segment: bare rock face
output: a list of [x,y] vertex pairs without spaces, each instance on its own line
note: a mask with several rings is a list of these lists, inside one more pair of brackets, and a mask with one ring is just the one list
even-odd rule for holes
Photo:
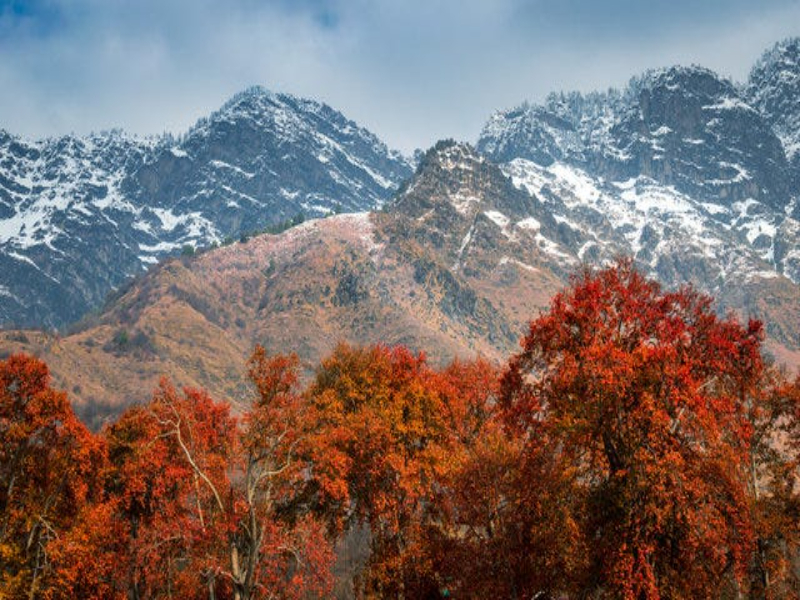
[[[745,95],[749,103],[763,115],[783,144],[787,159],[794,166],[796,178],[800,169],[800,38],[792,38],[778,43],[761,57],[752,70],[745,89]],[[799,216],[795,207],[795,218]]]

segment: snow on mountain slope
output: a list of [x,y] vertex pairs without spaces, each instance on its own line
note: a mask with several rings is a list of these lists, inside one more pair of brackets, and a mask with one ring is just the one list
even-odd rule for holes
[[245,223],[253,227],[266,225],[265,209],[273,222],[291,218],[301,212],[308,216],[323,216],[337,210],[351,212],[378,207],[411,172],[410,164],[399,154],[390,151],[375,136],[324,104],[254,88],[234,97],[219,110],[193,127],[177,145],[162,148],[135,173],[128,185],[132,196],[165,208],[187,211],[200,211],[214,222],[225,236],[241,229]]
[[86,310],[87,300],[97,302],[126,276],[141,269],[138,243],[153,243],[154,238],[132,228],[141,209],[134,206],[120,193],[120,184],[127,170],[137,168],[152,149],[152,142],[136,140],[116,132],[81,138],[69,137],[29,142],[4,133],[0,134],[0,270],[7,293],[0,300],[0,325],[15,322],[49,325],[78,318]]
[[750,197],[781,210],[795,193],[793,174],[780,141],[764,117],[747,103],[737,87],[708,70],[698,67],[672,67],[648,72],[632,81],[624,91],[582,95],[577,93],[550,95],[543,106],[526,105],[493,115],[482,132],[477,147],[483,153],[499,162],[507,162],[515,158],[525,158],[546,166],[556,160],[578,166],[595,176],[621,182],[641,174],[692,196],[725,204]]
[[376,137],[324,104],[254,88],[239,94],[176,141],[170,137],[141,140],[116,131],[82,138],[73,136],[31,142],[0,131],[0,270],[3,274],[0,301],[0,326],[17,325],[58,327],[75,320],[100,304],[108,292],[136,273],[183,248],[208,246],[291,219],[370,209],[379,206],[412,170],[407,160],[381,143]]
[[750,104],[758,109],[765,117],[783,143],[787,159],[800,169],[800,37],[780,42],[762,56],[752,70],[746,88],[745,93]]
[[752,200],[734,204],[732,208],[697,200],[642,176],[622,182],[598,181],[579,168],[558,162],[545,167],[524,159],[515,159],[502,167],[515,184],[544,199],[551,199],[554,218],[573,231],[589,235],[591,240],[572,249],[580,259],[596,261],[599,255],[622,254],[633,256],[656,276],[670,284],[679,284],[687,281],[715,293],[723,282],[734,278],[775,277],[779,275],[770,263],[774,250],[773,245],[760,249],[752,244],[761,236],[775,237],[774,225],[757,213],[758,203]]
[[477,148],[485,155],[500,162],[515,183],[540,197],[565,204],[554,213],[568,228],[589,234],[593,241],[576,250],[580,258],[592,258],[597,249],[634,255],[656,275],[670,283],[691,281],[712,292],[729,281],[782,276],[800,284],[800,208],[800,169],[792,162],[794,138],[800,131],[797,85],[800,80],[797,39],[780,44],[757,64],[746,90],[702,67],[675,67],[650,71],[632,81],[625,90],[583,95],[576,93],[551,95],[542,106],[527,105],[494,114],[482,131]]

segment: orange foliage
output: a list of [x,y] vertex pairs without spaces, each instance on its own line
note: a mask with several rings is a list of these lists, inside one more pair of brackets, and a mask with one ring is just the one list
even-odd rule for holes
[[771,599],[800,599],[800,576],[798,572],[798,551],[800,547],[800,377],[789,383],[778,376],[776,383],[765,387],[753,419],[756,426],[752,454],[752,473],[751,490],[757,541],[755,557],[751,566],[752,596]]
[[341,345],[322,364],[309,393],[316,412],[317,432],[311,443],[313,478],[322,505],[337,527],[359,520],[368,523],[371,536],[371,557],[360,583],[360,594],[366,597],[425,597],[439,594],[446,559],[435,542],[445,539],[444,497],[439,495],[446,474],[463,460],[461,449],[476,444],[487,416],[496,378],[493,368],[485,362],[456,363],[443,373],[429,367],[423,355],[414,355],[401,346],[391,349],[383,346],[361,349]]
[[300,411],[293,392],[295,360],[284,357],[269,358],[258,348],[251,362],[251,374],[260,395],[239,422],[230,415],[228,405],[216,403],[202,392],[188,389],[181,396],[165,380],[148,407],[130,409],[108,432],[112,471],[108,489],[128,540],[123,548],[108,548],[118,554],[117,570],[127,578],[126,588],[142,599],[172,595],[183,598],[294,598],[325,594],[330,587],[329,568],[333,558],[320,526],[301,512],[281,513],[291,499],[292,488],[300,474],[293,464],[292,449],[302,429],[296,418]]
[[13,355],[0,363],[0,597],[36,597],[52,573],[48,544],[69,528],[84,504],[91,500],[94,479],[103,471],[103,445],[75,418],[65,394],[50,389],[47,365],[37,359],[22,355]]

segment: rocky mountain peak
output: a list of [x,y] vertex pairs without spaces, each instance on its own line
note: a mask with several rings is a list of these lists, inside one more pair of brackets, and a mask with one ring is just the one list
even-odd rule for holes
[[800,248],[796,239],[800,226],[800,170],[793,148],[800,135],[798,72],[798,40],[787,40],[768,52],[755,68],[747,89],[700,66],[657,68],[634,78],[624,90],[589,94],[553,93],[540,105],[525,104],[491,116],[478,141],[479,151],[499,164],[513,180],[545,202],[559,223],[560,241],[576,240],[572,247],[580,259],[615,250],[635,257],[659,279],[675,286],[687,280],[717,295],[724,286],[738,287],[735,282],[783,277],[800,282]]
[[783,40],[777,43],[760,57],[751,70],[747,84],[748,91],[759,97],[757,88],[772,88],[780,84],[794,84],[800,76],[800,36]]
[[[261,86],[254,86],[236,94],[223,104],[221,108],[210,115],[199,120],[186,137],[213,135],[220,128],[230,125],[257,127],[281,136],[287,141],[297,141],[303,138],[307,128],[327,121],[344,129],[343,124],[348,125],[354,130],[359,130],[358,126],[330,107],[314,100],[297,97],[287,93],[273,92]],[[362,134],[372,137],[366,130],[361,130]]]
[[712,97],[727,94],[736,94],[736,86],[729,80],[721,76],[712,70],[699,65],[674,65],[667,67],[647,70],[641,75],[632,79],[629,85],[634,92],[644,89],[652,89],[665,88],[671,91],[676,91],[708,97]]
[[[719,139],[721,133],[712,131],[714,125],[722,121],[746,119],[750,121],[748,113],[755,112],[740,95],[733,83],[710,70],[699,66],[684,67],[675,66],[648,72],[631,81],[629,95],[632,104],[623,114],[622,119],[647,128],[635,132],[622,130],[633,139],[636,133],[651,139],[672,135],[674,139],[669,149],[675,151],[681,146],[700,145],[700,141],[707,142],[707,138]],[[635,143],[635,139],[619,140],[624,143]],[[660,153],[667,154],[668,150],[664,148]]]
[[437,165],[442,168],[452,171],[457,170],[466,170],[471,171],[478,165],[484,162],[483,156],[478,153],[472,145],[465,142],[460,142],[450,139],[446,139],[438,142],[426,152],[422,156],[419,167],[421,169],[429,168],[432,165]]
[[787,159],[800,171],[800,38],[791,38],[778,43],[761,57],[752,70],[744,92],[748,99],[765,117],[782,141]]
[[487,122],[478,142],[478,149],[492,159],[504,163],[523,158],[545,167],[560,162],[588,171],[604,179],[621,183],[639,177],[645,177],[698,199],[727,206],[752,199],[779,211],[790,204],[794,196],[796,172],[787,161],[784,146],[766,117],[736,85],[710,70],[699,66],[676,67],[648,71],[632,80],[626,90],[583,95],[577,93],[553,94],[540,106],[525,105],[496,114]]
[[415,174],[386,207],[381,219],[382,227],[392,244],[413,245],[437,256],[443,268],[474,275],[487,272],[507,264],[512,256],[520,264],[532,269],[534,264],[549,264],[549,268],[557,270],[565,266],[564,257],[572,265],[572,260],[560,246],[558,228],[549,208],[527,190],[518,188],[497,164],[481,156],[471,145],[447,140],[438,143],[423,156]]
[[[545,166],[569,156],[577,160],[583,160],[583,142],[577,126],[582,120],[580,107],[571,106],[565,97],[552,95],[544,105],[533,105],[526,103],[513,109],[494,113],[485,126],[479,138],[477,147],[480,152],[499,162],[505,162],[518,158],[524,158]],[[579,102],[583,100],[583,96],[578,95]]]
[[499,211],[512,217],[522,217],[536,210],[537,202],[535,198],[517,189],[497,165],[481,156],[470,144],[447,140],[439,142],[423,156],[412,179],[403,186],[387,208],[392,212],[400,213],[408,217],[421,218],[434,212],[443,214],[452,220],[471,220],[481,211]]
[[116,131],[81,137],[72,136],[32,141],[0,134],[0,271],[8,275],[0,284],[0,324],[63,326],[97,306],[111,289],[170,254],[234,240],[264,229],[332,213],[370,210],[381,205],[413,171],[407,159],[389,150],[378,138],[325,104],[253,87],[237,95],[182,136],[141,140]]
[[[220,110],[201,120],[172,147],[166,147],[136,174],[131,190],[142,198],[170,208],[177,204],[194,211],[210,212],[222,235],[234,235],[246,221],[257,227],[292,218],[299,213],[309,216],[323,216],[336,210],[357,211],[379,206],[412,171],[408,160],[387,148],[376,136],[323,103],[254,87],[232,97]],[[248,207],[254,208],[266,204],[276,208],[267,216],[262,209],[248,215]]]

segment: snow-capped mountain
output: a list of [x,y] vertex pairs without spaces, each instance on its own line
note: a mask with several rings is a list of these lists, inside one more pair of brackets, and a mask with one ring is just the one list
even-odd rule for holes
[[254,88],[236,96],[210,117],[203,119],[175,145],[166,144],[126,181],[128,194],[143,204],[156,205],[176,214],[199,214],[210,220],[221,234],[227,235],[271,222],[293,218],[298,213],[313,217],[327,215],[335,210],[352,212],[378,207],[411,172],[409,163],[396,152],[392,152],[372,134],[326,105],[284,94],[275,94]]
[[184,246],[203,247],[292,219],[375,208],[388,198],[411,170],[408,160],[386,148],[375,136],[324,104],[254,87],[238,95],[177,140],[169,136],[143,140],[115,132],[89,136],[30,141],[0,131],[0,311],[0,325],[60,326],[75,320],[99,305],[110,290],[166,255],[178,253]]
[[716,295],[750,280],[783,277],[800,284],[800,174],[793,160],[792,140],[797,136],[798,95],[791,91],[800,77],[800,62],[796,61],[798,41],[781,43],[759,62],[747,86],[738,86],[702,67],[677,67],[651,71],[633,80],[624,91],[598,94],[553,94],[540,106],[527,105],[494,114],[484,128],[477,146],[484,155],[499,162],[514,182],[550,204],[553,215],[571,235],[585,240],[583,247],[573,249],[580,260],[591,260],[613,251],[632,255],[663,281],[673,285],[689,281]]
[[[579,266],[629,254],[669,286],[690,282],[737,307],[748,306],[740,294],[761,285],[800,285],[800,91],[799,40],[782,41],[760,59],[746,83],[738,85],[702,67],[675,67],[648,71],[623,90],[589,94],[553,94],[541,105],[528,104],[495,114],[484,127],[475,152],[466,145],[445,143],[426,155],[415,155],[419,176],[402,186],[392,202],[400,213],[413,214],[402,237],[448,250],[449,269],[468,275],[479,266],[470,263],[471,248],[496,244],[496,252],[481,256],[564,275]],[[387,149],[376,137],[323,104],[255,88],[239,94],[180,138],[138,139],[119,133],[28,142],[2,132],[0,147],[0,324],[60,326],[79,318],[133,274],[188,245],[207,246],[295,218],[374,209],[385,203],[412,172],[411,161]],[[433,202],[444,195],[455,200],[448,205]]]

